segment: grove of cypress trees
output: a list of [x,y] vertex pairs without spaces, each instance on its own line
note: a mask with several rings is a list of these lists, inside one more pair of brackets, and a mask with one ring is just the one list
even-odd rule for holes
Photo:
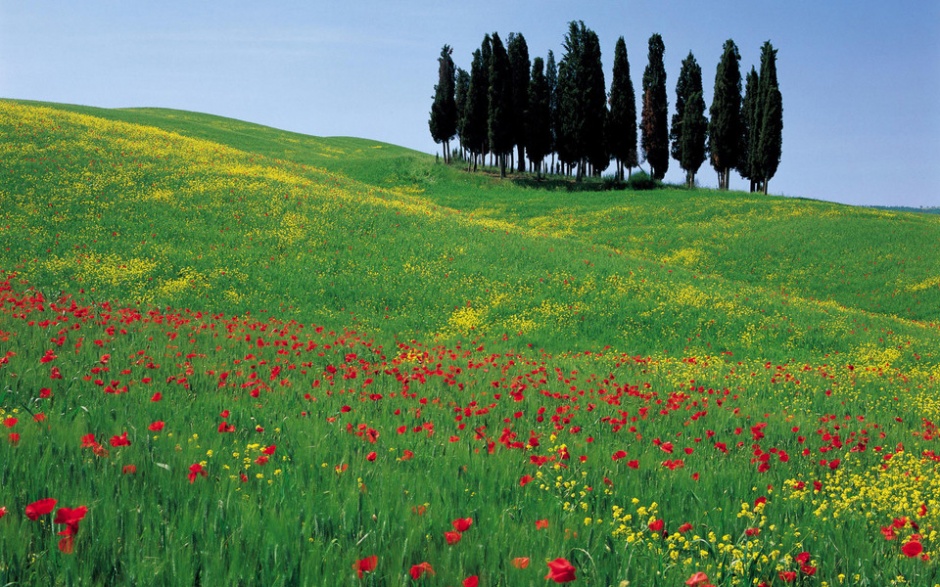
[[508,54],[498,34],[494,33],[491,38],[492,56],[489,77],[489,121],[488,133],[490,149],[497,156],[500,170],[500,177],[505,177],[506,173],[507,156],[511,151],[514,145],[512,132],[513,126],[511,71]]
[[436,143],[443,143],[444,157],[444,162],[448,163],[450,159],[450,151],[449,142],[457,133],[458,113],[455,98],[456,71],[452,56],[452,48],[445,44],[438,59],[439,65],[439,80],[435,87],[435,93],[429,120],[429,126],[432,137]]
[[550,94],[547,80],[544,74],[544,63],[541,57],[536,57],[533,61],[530,79],[528,99],[528,108],[525,119],[526,125],[526,152],[529,160],[536,169],[537,175],[541,175],[541,168],[543,159],[551,150],[552,139],[551,126]]
[[630,76],[629,62],[624,38],[620,37],[615,46],[612,78],[609,102],[608,134],[607,139],[611,154],[617,161],[617,175],[621,181],[624,177],[623,167],[630,169],[638,164],[637,149],[637,120],[634,88]]
[[666,74],[663,59],[665,49],[662,37],[658,34],[653,34],[649,40],[648,63],[643,74],[643,104],[641,118],[641,146],[645,157],[650,165],[652,178],[659,180],[663,179],[668,169],[669,156],[668,123],[668,103],[666,87]]
[[713,100],[709,112],[710,118],[708,131],[709,151],[711,155],[711,164],[717,173],[719,180],[719,189],[729,190],[731,168],[737,167],[740,157],[742,126],[742,107],[741,102],[742,82],[739,64],[740,54],[733,40],[729,39],[724,44],[722,56],[716,71]]
[[671,139],[671,156],[680,163],[680,167],[686,172],[686,181],[689,187],[694,186],[694,176],[704,160],[706,143],[707,121],[704,116],[704,110],[702,72],[692,52],[683,60],[676,88],[676,112],[672,118]]
[[528,108],[530,75],[530,61],[526,41],[521,33],[511,33],[508,39],[507,47],[511,73],[512,95],[512,128],[513,140],[517,148],[518,162],[518,172],[525,172],[524,150],[527,144],[526,129],[526,113]]
[[763,193],[767,194],[769,180],[774,176],[779,165],[782,149],[782,98],[779,88],[776,71],[776,51],[768,40],[762,47],[759,80],[759,97],[761,104],[761,112],[759,138],[757,143],[757,147],[760,175],[763,185]]

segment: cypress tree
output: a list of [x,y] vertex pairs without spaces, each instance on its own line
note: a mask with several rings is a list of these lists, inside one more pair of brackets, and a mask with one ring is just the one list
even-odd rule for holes
[[759,136],[761,115],[759,91],[759,76],[753,65],[746,78],[745,92],[742,104],[742,125],[739,172],[744,178],[750,181],[750,193],[755,191],[761,179],[757,150],[757,145],[759,141]]
[[527,142],[525,121],[529,100],[530,69],[531,65],[526,41],[521,33],[510,33],[507,47],[511,73],[512,95],[512,133],[518,156],[518,172],[525,172],[524,152]]
[[553,52],[549,49],[546,62],[546,83],[548,87],[549,95],[550,124],[551,130],[551,143],[549,148],[552,155],[551,167],[554,173],[555,160],[555,152],[557,148],[558,110],[557,88],[558,72]]
[[498,34],[494,33],[491,38],[492,54],[489,79],[489,129],[488,133],[490,148],[499,159],[500,177],[505,177],[506,171],[507,156],[514,146],[512,132],[512,101],[511,70],[507,52]]
[[612,156],[616,158],[618,167],[617,172],[619,180],[624,178],[623,167],[630,169],[638,164],[637,151],[637,125],[636,108],[634,88],[630,76],[629,62],[624,38],[620,37],[615,45],[612,82],[609,102],[610,108],[608,123],[608,143]]
[[708,133],[711,164],[718,174],[719,180],[719,189],[729,190],[731,168],[737,167],[741,157],[740,153],[742,128],[742,106],[741,101],[742,83],[739,63],[740,55],[734,41],[730,39],[724,42],[723,54],[716,70],[713,100],[709,111],[710,117]]
[[606,136],[607,118],[608,114],[606,86],[602,63],[599,39],[594,30],[583,28],[583,49],[581,61],[579,65],[582,71],[580,77],[582,85],[582,106],[585,116],[584,135],[580,140],[584,150],[584,156],[597,176],[609,165],[610,157]]
[[456,77],[455,103],[458,117],[457,122],[457,132],[460,143],[461,151],[466,150],[466,122],[467,104],[469,100],[470,82],[470,73],[458,67]]
[[[704,117],[704,112],[702,72],[692,52],[683,60],[676,88],[676,112],[673,117],[670,137],[672,141],[671,150],[672,157],[680,163],[680,167],[686,171],[686,181],[690,188],[694,185],[694,176],[704,159],[707,128],[707,122]],[[688,121],[689,127],[685,126]]]
[[[578,64],[582,50],[582,34],[578,24],[572,21],[563,44],[565,52],[558,66],[558,74],[556,91],[557,103],[556,149],[559,160],[569,168],[579,163],[583,155],[578,143],[583,125],[583,111],[580,107],[581,86],[578,77],[579,71]],[[583,168],[579,166],[577,172],[578,179],[580,179]]]
[[530,78],[528,101],[529,106],[526,117],[527,156],[537,171],[537,175],[541,175],[541,166],[545,156],[550,152],[552,143],[551,124],[550,93],[548,83],[543,71],[544,63],[541,57],[536,57],[533,62]]
[[457,131],[458,114],[455,99],[456,70],[452,57],[452,48],[445,44],[438,59],[439,65],[439,80],[435,87],[435,93],[429,120],[429,126],[432,137],[436,143],[443,143],[444,155],[444,162],[449,164],[450,156],[449,140],[454,137]]
[[694,188],[695,176],[706,157],[706,149],[708,126],[708,121],[705,116],[705,102],[701,91],[697,91],[687,98],[681,123],[681,143],[679,164],[681,168],[686,171],[687,183],[689,188]]
[[485,163],[486,154],[491,152],[488,134],[488,108],[489,78],[492,65],[492,40],[489,34],[486,34],[481,45],[481,52],[483,68],[486,84],[486,88],[485,92],[487,97],[487,119],[486,130],[484,133],[484,141],[483,158]]
[[763,183],[763,193],[767,194],[769,180],[774,176],[779,165],[782,149],[782,99],[778,83],[776,71],[776,51],[768,40],[762,47],[759,80],[759,97],[761,104],[761,112],[759,137],[757,147],[760,172],[760,176]]
[[465,112],[464,130],[465,134],[463,139],[466,146],[471,153],[471,165],[475,171],[477,163],[477,158],[485,156],[487,140],[488,124],[488,75],[485,71],[481,48],[474,51],[470,74],[470,82]]
[[668,123],[668,103],[666,87],[666,75],[663,59],[665,48],[660,34],[653,34],[649,40],[648,62],[643,77],[643,105],[641,117],[641,146],[645,157],[650,165],[652,178],[659,180],[663,179],[668,169],[669,156]]

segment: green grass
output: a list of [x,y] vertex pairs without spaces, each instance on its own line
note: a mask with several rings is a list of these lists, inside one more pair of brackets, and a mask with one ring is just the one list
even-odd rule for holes
[[[564,556],[578,567],[578,584],[680,585],[696,570],[706,571],[715,585],[784,584],[778,572],[799,569],[793,557],[807,550],[819,572],[800,575],[802,584],[886,585],[903,574],[912,585],[936,582],[939,477],[936,469],[940,327],[940,217],[711,190],[602,191],[602,184],[470,174],[413,151],[361,139],[309,137],[209,115],[151,109],[111,110],[0,101],[0,270],[5,284],[0,297],[0,419],[16,418],[0,446],[0,508],[0,582],[60,584],[457,584],[477,574],[481,585],[544,585],[545,561]],[[58,552],[53,519],[26,520],[25,505],[45,496],[89,508],[72,555]],[[470,516],[475,524],[455,546],[443,541],[453,519]],[[898,551],[917,531],[931,560],[909,559]],[[377,570],[357,579],[352,563],[375,553]],[[424,560],[438,573],[414,582],[407,571]],[[921,529],[902,522],[891,542],[879,530],[904,515]],[[209,474],[188,483],[187,468],[201,461]],[[97,454],[80,441],[91,432],[108,452]],[[112,448],[106,440],[126,430],[133,444]],[[647,527],[661,517],[670,533],[663,539]],[[528,570],[513,567],[514,557],[532,557]],[[256,461],[271,444],[277,447],[268,464]],[[153,421],[166,421],[164,431],[147,431]],[[759,495],[769,503],[753,514]]]

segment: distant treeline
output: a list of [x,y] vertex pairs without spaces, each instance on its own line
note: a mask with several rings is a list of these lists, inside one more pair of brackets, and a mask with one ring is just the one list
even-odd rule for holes
[[[444,44],[439,59],[439,76],[428,123],[434,142],[443,143],[445,163],[458,153],[473,171],[489,154],[505,177],[507,166],[525,172],[527,157],[531,170],[540,175],[550,155],[548,170],[581,177],[600,174],[615,159],[618,180],[645,160],[654,179],[665,177],[671,155],[685,172],[688,186],[694,185],[695,175],[707,157],[718,174],[720,188],[727,189],[732,168],[750,181],[750,190],[767,192],[767,185],[779,166],[782,141],[782,100],[776,73],[776,51],[768,40],[762,47],[759,73],[752,65],[742,89],[739,51],[733,40],[726,40],[717,69],[712,102],[706,116],[701,69],[691,51],[683,61],[676,85],[676,109],[669,124],[663,37],[655,33],[649,38],[648,63],[642,76],[640,122],[624,37],[619,38],[614,49],[613,76],[608,94],[597,34],[580,22],[571,22],[563,43],[564,53],[557,64],[553,52],[530,61],[526,41],[521,33],[510,33],[505,46],[498,33],[485,35],[481,47],[473,52],[470,71],[455,67],[450,46]],[[457,136],[460,145],[452,151],[449,142]]]

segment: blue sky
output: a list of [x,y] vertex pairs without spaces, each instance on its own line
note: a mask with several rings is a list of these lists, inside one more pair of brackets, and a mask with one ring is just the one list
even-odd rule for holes
[[[940,206],[940,2],[757,1],[683,2],[625,1],[425,1],[281,2],[104,1],[0,0],[0,97],[41,100],[109,107],[167,107],[213,113],[309,134],[356,136],[381,140],[432,153],[439,149],[430,138],[427,122],[441,45],[452,45],[457,65],[468,69],[471,54],[487,32],[522,32],[532,57],[552,51],[560,58],[568,21],[581,20],[599,35],[608,82],[616,38],[625,36],[633,81],[638,93],[650,34],[661,33],[665,42],[670,108],[675,100],[675,84],[681,61],[691,50],[703,68],[708,104],[724,40],[733,38],[742,53],[742,71],[759,65],[760,44],[769,39],[778,50],[778,73],[784,104],[783,153],[780,168],[769,184],[772,193],[865,205]],[[698,176],[703,185],[716,185],[716,176],[706,162]],[[666,180],[681,182],[681,172],[673,159]],[[731,188],[746,189],[745,181],[733,174]]]

